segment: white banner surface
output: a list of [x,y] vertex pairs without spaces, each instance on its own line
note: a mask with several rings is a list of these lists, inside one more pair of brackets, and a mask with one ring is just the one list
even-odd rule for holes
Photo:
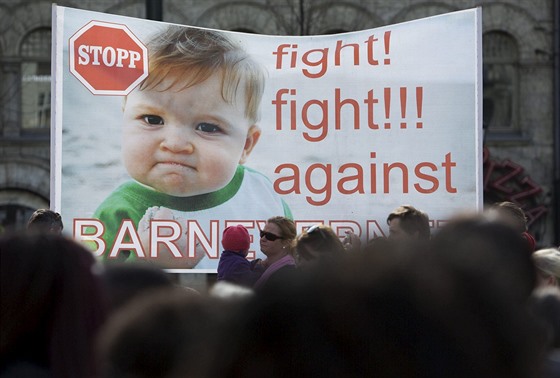
[[428,213],[434,229],[440,226],[453,214],[462,210],[476,210],[482,207],[481,46],[480,9],[462,11],[370,30],[326,36],[269,36],[209,30],[54,6],[52,179],[51,204],[62,214],[68,232],[91,245],[94,253],[106,261],[149,259],[174,271],[215,272],[219,258],[221,233],[226,226],[239,223],[247,227],[253,239],[250,256],[263,257],[259,249],[259,230],[270,216],[282,215],[294,217],[299,231],[318,222],[330,225],[341,237],[350,229],[366,240],[387,233],[386,216],[400,204],[410,204]]

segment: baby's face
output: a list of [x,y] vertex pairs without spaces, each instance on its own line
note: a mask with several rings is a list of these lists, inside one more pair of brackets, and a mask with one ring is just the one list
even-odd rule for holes
[[245,116],[245,104],[241,92],[233,105],[224,101],[221,94],[222,86],[220,73],[216,73],[203,82],[181,91],[174,88],[163,91],[173,78],[169,78],[157,87],[147,90],[135,90],[128,95],[124,109],[123,134],[123,159],[128,173],[136,180],[161,192],[175,196],[190,196],[212,192],[221,189],[232,179],[238,163],[243,163],[258,139],[260,132]]

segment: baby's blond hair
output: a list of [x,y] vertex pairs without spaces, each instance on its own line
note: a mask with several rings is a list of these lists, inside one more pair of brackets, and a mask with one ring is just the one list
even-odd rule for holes
[[245,117],[253,123],[259,119],[259,109],[264,87],[265,76],[261,67],[239,46],[230,40],[222,33],[209,30],[175,26],[171,26],[164,31],[157,35],[148,43],[149,55],[149,74],[147,78],[140,86],[140,90],[155,88],[160,84],[171,74],[174,78],[173,82],[161,91],[168,90],[177,86],[179,91],[191,87],[204,81],[213,74],[222,71],[222,98],[228,103],[233,104],[240,89],[244,90],[245,100]]

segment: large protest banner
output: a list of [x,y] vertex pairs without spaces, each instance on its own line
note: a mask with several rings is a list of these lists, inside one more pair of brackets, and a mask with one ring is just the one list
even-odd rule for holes
[[478,210],[482,207],[481,25],[480,9],[462,11],[370,30],[326,36],[268,36],[202,29],[54,6],[53,66],[52,207],[63,215],[68,233],[90,245],[94,254],[107,261],[150,260],[177,272],[214,272],[219,258],[221,231],[230,224],[245,224],[252,237],[250,257],[263,257],[259,249],[259,230],[272,215],[293,216],[299,231],[316,223],[329,224],[341,237],[350,229],[365,240],[387,233],[386,216],[400,204],[413,204],[429,214],[434,229],[442,225],[453,214],[463,210]]

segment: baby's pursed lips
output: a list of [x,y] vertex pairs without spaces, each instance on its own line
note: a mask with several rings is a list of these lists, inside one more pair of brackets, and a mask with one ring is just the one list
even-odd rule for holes
[[161,160],[157,162],[157,164],[174,165],[188,168],[195,169],[197,169],[192,165],[184,162],[173,160]]

